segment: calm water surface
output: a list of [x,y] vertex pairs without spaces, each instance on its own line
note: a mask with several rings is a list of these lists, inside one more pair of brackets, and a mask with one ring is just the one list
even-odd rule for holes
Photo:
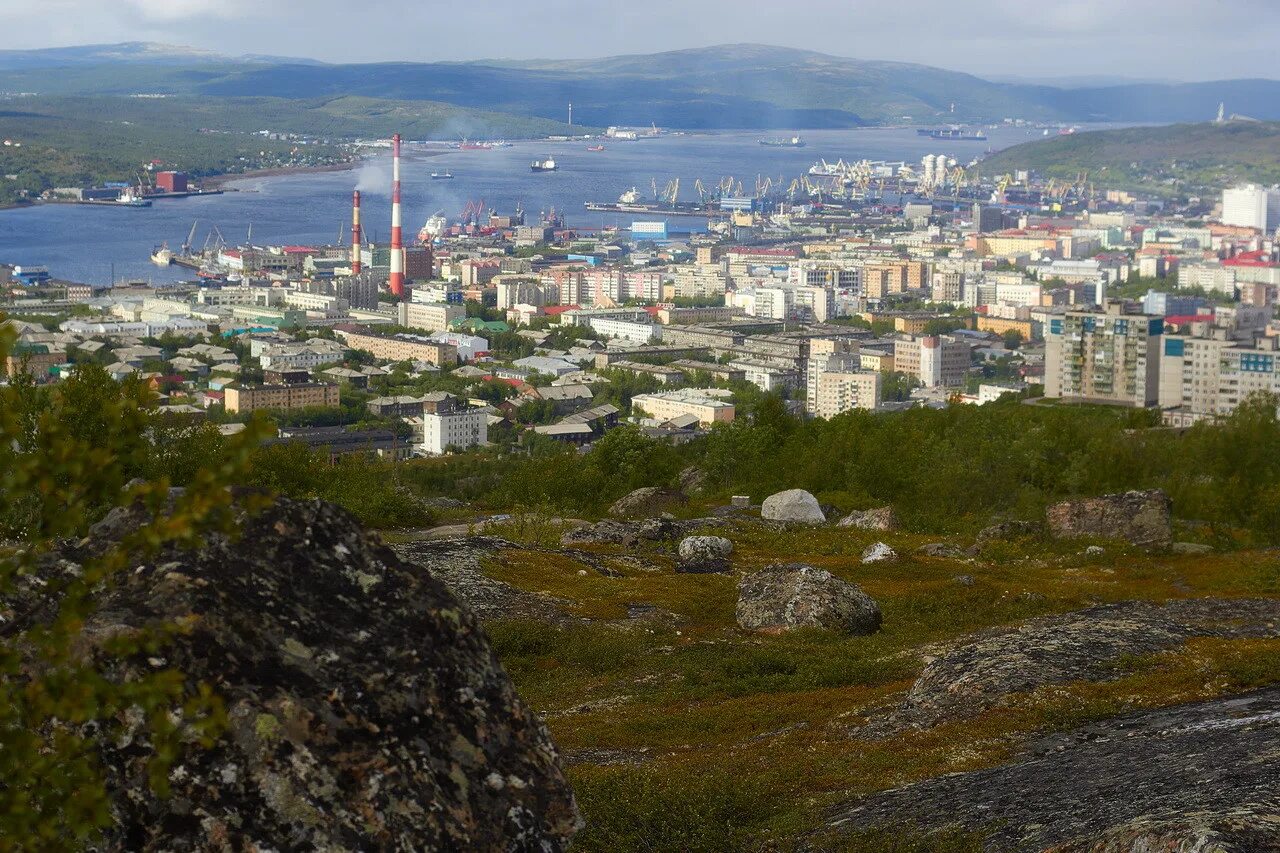
[[[988,142],[937,141],[918,136],[913,129],[877,128],[803,132],[807,148],[771,148],[758,145],[759,133],[676,136],[633,142],[603,142],[607,150],[590,153],[587,142],[516,142],[512,147],[485,151],[451,151],[431,157],[408,151],[403,174],[406,238],[411,239],[429,216],[440,210],[453,221],[469,201],[483,200],[487,207],[509,213],[520,203],[530,215],[555,206],[573,227],[627,226],[636,216],[585,212],[584,201],[611,202],[633,185],[647,197],[651,179],[661,188],[671,179],[681,179],[680,199],[695,200],[694,182],[698,177],[710,188],[730,174],[751,188],[758,175],[791,181],[818,159],[918,161],[926,154],[946,154],[965,164],[989,148],[1001,148],[1039,137],[1039,131],[1008,129],[989,131]],[[137,278],[162,283],[191,277],[189,270],[157,268],[147,260],[153,247],[164,241],[176,249],[197,222],[195,244],[198,248],[214,225],[230,243],[244,242],[251,226],[255,245],[310,244],[349,240],[350,192],[359,185],[363,195],[363,218],[367,236],[386,240],[390,231],[390,154],[383,154],[350,171],[243,179],[227,186],[238,191],[210,197],[160,201],[145,210],[56,204],[0,212],[0,263],[44,264],[59,278],[96,283]],[[533,174],[531,160],[554,155],[561,171]],[[454,180],[431,180],[431,171],[452,171]],[[681,219],[682,228],[698,224],[696,219]]]

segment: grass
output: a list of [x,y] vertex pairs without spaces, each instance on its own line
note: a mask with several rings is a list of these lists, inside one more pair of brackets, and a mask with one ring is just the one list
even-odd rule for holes
[[[669,549],[592,547],[591,554],[621,576],[605,577],[576,556],[545,549],[544,535],[530,536],[539,547],[502,551],[484,563],[485,572],[509,584],[566,599],[581,622],[566,626],[503,620],[486,626],[497,652],[527,702],[543,716],[563,754],[588,825],[575,844],[580,850],[789,850],[807,843],[820,850],[963,851],[980,849],[981,834],[870,830],[834,837],[821,834],[828,809],[856,797],[941,774],[989,767],[1010,759],[1029,738],[1122,713],[1204,699],[1280,682],[1280,640],[1198,639],[1165,654],[1117,659],[1105,682],[1052,685],[1014,697],[977,716],[879,738],[860,737],[860,728],[900,702],[932,648],[978,630],[1118,600],[1275,595],[1280,589],[1280,554],[1244,551],[1203,555],[1153,555],[1107,542],[1101,555],[1084,554],[1088,542],[1023,541],[993,545],[973,562],[917,557],[913,551],[929,537],[827,528],[781,532],[744,524],[721,531],[735,542],[734,570],[746,572],[772,562],[802,560],[859,584],[882,605],[884,629],[872,637],[851,637],[814,629],[773,636],[741,632],[735,622],[736,576],[674,574]],[[861,550],[881,538],[903,555],[898,562],[862,565]],[[629,605],[651,605],[668,618],[627,619]],[[972,576],[972,586],[954,581],[960,574]]]

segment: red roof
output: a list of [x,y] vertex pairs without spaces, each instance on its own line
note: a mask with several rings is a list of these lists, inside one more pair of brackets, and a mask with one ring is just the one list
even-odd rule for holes
[[644,310],[653,317],[656,317],[661,309],[659,306],[654,305],[652,306],[644,306]]
[[545,306],[543,309],[546,315],[553,316],[557,316],[569,310],[580,310],[581,306],[575,305],[562,305],[558,306]]
[[317,251],[314,247],[299,246],[286,246],[281,249],[285,254],[313,254]]
[[1164,318],[1164,323],[1172,325],[1184,325],[1197,322],[1213,322],[1214,318],[1212,314],[1202,314],[1200,315],[1182,315],[1168,316]]
[[1222,262],[1224,266],[1267,268],[1273,268],[1280,265],[1264,257],[1266,253],[1261,250],[1243,253]]

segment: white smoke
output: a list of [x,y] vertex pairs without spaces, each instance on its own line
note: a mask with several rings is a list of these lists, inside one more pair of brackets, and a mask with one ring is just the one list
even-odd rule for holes
[[370,193],[382,195],[389,195],[391,190],[391,170],[387,164],[380,162],[366,162],[355,171],[356,183],[355,189],[363,193]]

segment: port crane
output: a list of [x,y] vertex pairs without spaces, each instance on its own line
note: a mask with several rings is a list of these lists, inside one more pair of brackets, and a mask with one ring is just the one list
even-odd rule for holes
[[193,223],[188,236],[181,246],[181,253],[184,255],[189,255],[191,250],[194,237],[198,224],[198,219],[193,222]]
[[675,178],[667,183],[662,192],[659,196],[659,200],[669,204],[674,205],[678,203],[679,187],[679,178]]

